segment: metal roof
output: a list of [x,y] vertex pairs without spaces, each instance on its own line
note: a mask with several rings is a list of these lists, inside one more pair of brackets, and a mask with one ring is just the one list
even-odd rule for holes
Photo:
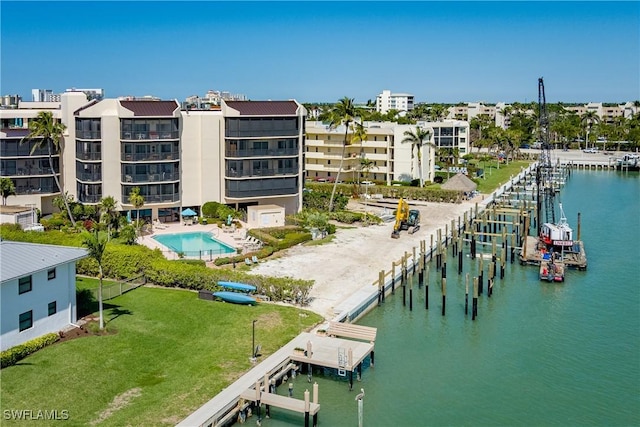
[[133,112],[134,116],[155,117],[169,116],[173,117],[175,110],[179,108],[177,101],[150,101],[144,100],[142,101],[120,101],[121,106]]
[[276,116],[289,115],[297,115],[298,105],[295,101],[224,101],[227,106],[237,111],[242,115]]
[[0,282],[4,283],[6,281],[14,279],[28,275],[63,264],[79,260],[88,256],[88,251],[83,248],[9,241],[0,241]]

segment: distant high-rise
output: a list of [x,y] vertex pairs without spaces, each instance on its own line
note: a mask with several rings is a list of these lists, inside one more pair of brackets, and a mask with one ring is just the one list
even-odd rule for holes
[[393,93],[389,90],[383,90],[381,94],[377,95],[376,102],[376,111],[385,114],[390,110],[394,110],[405,113],[414,109],[414,95],[406,93]]
[[69,88],[71,89],[66,89],[66,92],[83,92],[87,96],[88,100],[102,100],[104,97],[104,89],[98,88],[87,89],[79,88]]
[[32,89],[32,102],[48,102],[59,101],[59,95],[54,94],[51,89]]

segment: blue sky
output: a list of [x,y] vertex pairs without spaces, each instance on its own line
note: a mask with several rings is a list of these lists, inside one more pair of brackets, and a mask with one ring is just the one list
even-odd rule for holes
[[413,93],[417,102],[508,102],[537,100],[537,79],[544,76],[547,102],[621,102],[640,99],[640,2],[501,2],[371,2],[367,1],[347,2],[169,2],[162,1],[114,2],[14,2],[1,0],[1,50],[0,81],[2,94],[18,94],[30,101],[32,87],[62,92],[67,88],[105,88],[107,97],[155,95],[165,99],[183,100],[188,95],[202,95],[210,89],[241,93],[255,100],[294,98],[301,102],[335,102],[346,95],[362,103],[384,90]]

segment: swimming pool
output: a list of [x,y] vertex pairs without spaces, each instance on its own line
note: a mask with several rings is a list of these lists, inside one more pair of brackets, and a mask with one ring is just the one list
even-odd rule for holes
[[152,238],[175,253],[181,253],[185,256],[191,257],[196,256],[196,257],[236,253],[236,249],[217,240],[209,233],[204,232],[192,232],[188,233],[182,233],[158,235]]

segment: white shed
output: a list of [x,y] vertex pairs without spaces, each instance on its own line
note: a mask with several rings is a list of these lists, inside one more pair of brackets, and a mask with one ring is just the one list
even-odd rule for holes
[[270,204],[268,205],[263,205],[249,206],[247,209],[247,223],[249,228],[256,228],[279,227],[285,225],[285,208],[278,205]]

